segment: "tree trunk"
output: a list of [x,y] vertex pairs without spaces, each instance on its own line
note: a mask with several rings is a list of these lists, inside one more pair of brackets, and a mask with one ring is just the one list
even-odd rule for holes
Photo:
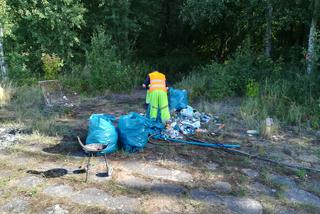
[[314,53],[316,36],[317,26],[317,18],[318,20],[317,10],[319,7],[319,0],[315,0],[314,3],[314,9],[311,24],[309,33],[308,44],[308,49],[306,58],[307,62],[307,74],[312,74],[314,65]]
[[0,24],[0,69],[1,75],[4,79],[5,78],[7,77],[7,73],[5,63],[5,61],[3,47],[3,27],[1,23]]
[[265,47],[266,55],[267,57],[271,57],[272,45],[272,17],[273,9],[272,5],[270,1],[269,0],[267,4],[266,19],[266,26],[265,43]]

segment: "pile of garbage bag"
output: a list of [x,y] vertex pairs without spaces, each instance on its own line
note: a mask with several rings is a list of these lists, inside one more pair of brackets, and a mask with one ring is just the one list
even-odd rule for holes
[[161,123],[153,121],[135,112],[132,112],[127,115],[121,116],[119,122],[118,127],[120,142],[123,149],[127,152],[135,152],[139,150],[143,149],[148,140],[149,135],[153,135],[156,132],[160,132],[164,127]]
[[86,139],[86,144],[100,144],[107,145],[107,147],[98,154],[109,154],[114,152],[118,150],[118,134],[115,127],[113,124],[114,120],[115,122],[115,117],[111,115],[103,114],[93,114],[89,119],[89,123],[88,128],[89,130],[88,135]]
[[169,88],[169,95],[168,97],[169,101],[169,105],[170,111],[180,110],[186,108],[188,105],[188,94],[186,90],[175,89],[173,88]]
[[211,122],[217,125],[221,128],[223,124],[220,121],[219,117],[210,115],[206,113],[200,112],[192,108],[191,106],[187,105],[187,106],[179,111],[176,111],[171,114],[171,120],[164,131],[163,130],[163,135],[168,138],[175,139],[180,139],[184,138],[184,135],[192,135],[198,133],[206,133],[209,131],[204,127],[208,126],[209,122]]

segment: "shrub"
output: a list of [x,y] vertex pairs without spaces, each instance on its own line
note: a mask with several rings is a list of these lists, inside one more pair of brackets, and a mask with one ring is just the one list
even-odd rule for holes
[[7,54],[8,70],[8,78],[19,86],[24,85],[31,85],[35,83],[36,82],[36,78],[32,73],[27,67],[28,57],[23,55],[16,52],[12,52]]
[[314,128],[319,127],[320,112],[319,99],[315,99],[311,98],[317,94],[310,92],[309,83],[308,81],[309,77],[297,75],[295,79],[291,80],[281,79],[277,81],[271,81],[267,80],[262,84],[259,96],[246,98],[241,107],[241,114],[247,123],[248,126],[258,126],[258,124],[269,116],[275,119],[278,119],[282,122],[288,124],[301,126],[307,122]]
[[46,54],[42,54],[41,60],[43,64],[44,76],[46,80],[50,80],[55,79],[58,77],[58,74],[63,66],[63,60],[59,57],[54,54],[52,55]]
[[91,90],[101,90],[108,89],[114,91],[119,91],[124,89],[128,89],[128,84],[127,79],[128,75],[132,75],[128,72],[130,71],[129,67],[125,65],[121,62],[120,58],[117,54],[116,48],[111,42],[111,37],[101,30],[99,30],[92,36],[91,46],[90,50],[86,52],[86,66],[84,72],[89,74],[89,86]]
[[246,87],[246,95],[249,97],[254,97],[258,96],[259,92],[259,84],[255,81],[253,79],[249,79],[248,83]]
[[233,58],[227,61],[223,64],[219,64],[214,62],[205,66],[199,67],[194,70],[191,74],[184,78],[180,83],[176,84],[177,88],[178,87],[184,88],[190,91],[191,97],[203,97],[207,99],[220,99],[225,97],[237,95],[240,96],[246,94],[246,86],[249,80],[253,75],[254,71],[253,62],[254,60],[249,51],[239,51]]

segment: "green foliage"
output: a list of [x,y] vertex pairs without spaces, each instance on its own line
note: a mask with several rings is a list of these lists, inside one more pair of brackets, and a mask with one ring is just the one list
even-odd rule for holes
[[230,87],[232,83],[232,76],[228,75],[224,66],[216,63],[213,63],[206,66],[200,67],[197,71],[193,72],[188,76],[183,79],[180,83],[176,84],[176,87],[185,89],[189,91],[191,99],[202,97],[209,99],[220,99],[225,97],[234,95],[234,93]]
[[249,79],[249,80],[246,86],[246,95],[249,97],[256,97],[259,93],[259,84],[252,79]]
[[249,79],[253,76],[254,70],[254,59],[251,54],[249,49],[239,50],[233,58],[227,61],[223,64],[216,63],[214,62],[205,66],[200,67],[194,71],[188,76],[183,79],[177,86],[178,87],[184,88],[190,91],[191,97],[203,97],[209,99],[219,99],[230,96],[239,95],[244,95],[246,91],[246,86]]
[[89,86],[91,90],[100,90],[109,89],[115,91],[125,90],[129,89],[128,84],[128,78],[131,74],[129,72],[129,67],[124,65],[117,54],[116,48],[111,42],[111,37],[101,30],[100,30],[94,34],[92,38],[91,46],[90,50],[86,54],[86,69],[89,75]]
[[309,121],[313,128],[319,127],[319,118],[320,108],[318,99],[313,99],[314,96],[318,97],[319,95],[318,89],[308,87],[311,85],[318,85],[314,83],[310,83],[310,77],[297,75],[292,80],[282,79],[275,81],[266,80],[262,84],[259,96],[249,98],[242,104],[241,111],[242,117],[247,121],[249,126],[256,125],[265,120],[268,116],[279,119],[281,121],[289,124],[301,126],[305,124]]
[[7,45],[5,47],[9,53],[16,52],[22,56],[26,62],[27,68],[35,72],[41,73],[41,53],[55,53],[63,58],[65,62],[70,63],[74,56],[74,50],[79,47],[80,43],[79,38],[79,31],[84,24],[83,15],[85,10],[79,0],[59,0],[51,2],[47,1],[34,1],[14,0],[12,1],[7,1],[8,10],[10,13],[10,19],[14,24],[11,30],[11,34],[7,36],[5,41]]
[[297,169],[296,173],[299,178],[304,179],[305,179],[305,178],[307,174],[306,170],[302,169],[298,170]]
[[27,67],[28,59],[28,58],[23,55],[18,53],[19,52],[11,52],[11,53],[7,55],[8,71],[8,77],[14,82],[18,85],[30,85],[35,83],[36,82],[36,78],[35,74],[31,72],[31,70]]
[[219,21],[220,17],[221,19],[223,15],[223,10],[226,9],[226,4],[229,0],[214,0],[202,1],[190,0],[186,0],[183,5],[182,16],[184,20],[184,21],[189,22],[194,26],[198,24],[202,21],[207,21],[212,24],[214,24]]
[[56,79],[58,76],[59,71],[60,71],[63,66],[63,60],[59,57],[54,54],[52,55],[46,54],[42,54],[41,61],[42,59],[44,74],[45,72],[45,79],[48,80]]

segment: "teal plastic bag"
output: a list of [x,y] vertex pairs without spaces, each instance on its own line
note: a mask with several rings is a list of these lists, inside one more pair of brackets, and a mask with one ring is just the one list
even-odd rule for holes
[[160,133],[164,127],[162,123],[155,122],[137,113],[133,112],[127,115],[121,116],[118,124],[118,128],[120,141],[124,151],[132,153],[141,150],[147,144],[149,135],[153,135],[155,133]]
[[170,111],[175,110],[180,110],[186,108],[188,104],[188,95],[187,90],[183,90],[171,88],[169,90],[169,105]]
[[118,144],[117,146],[118,136],[117,132],[112,122],[115,120],[115,117],[111,115],[101,114],[94,114],[90,117],[88,126],[89,130],[88,135],[86,139],[86,144],[100,144],[107,145],[107,147],[102,151],[98,153],[100,154],[109,154],[114,152],[118,150]]

